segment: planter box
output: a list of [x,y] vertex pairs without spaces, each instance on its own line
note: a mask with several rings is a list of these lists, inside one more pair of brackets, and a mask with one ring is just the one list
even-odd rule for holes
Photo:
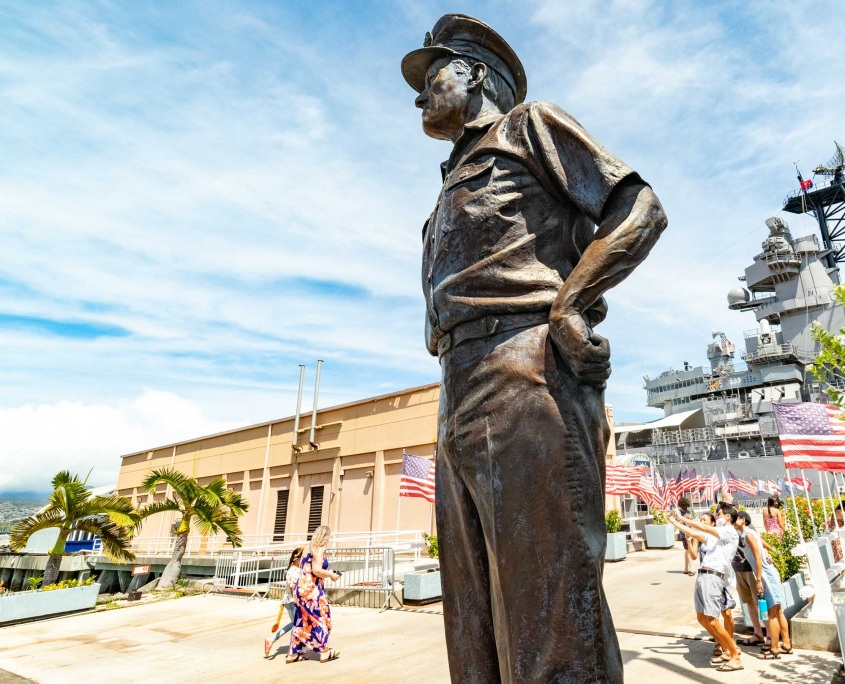
[[419,571],[410,573],[404,575],[404,600],[419,601],[430,601],[434,599],[438,599],[442,596],[441,579],[441,573],[438,571],[433,572],[423,571]]
[[607,533],[607,544],[605,554],[605,561],[616,561],[625,560],[627,553],[626,532]]
[[660,525],[646,524],[645,529],[646,543],[648,548],[653,548],[666,549],[673,548],[675,544],[675,528],[670,525]]
[[50,591],[29,591],[0,596],[0,625],[9,623],[29,620],[37,618],[92,609],[96,603],[100,587],[99,583],[86,586]]

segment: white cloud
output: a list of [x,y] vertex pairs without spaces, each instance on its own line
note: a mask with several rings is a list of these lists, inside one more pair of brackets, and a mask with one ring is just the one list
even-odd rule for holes
[[[0,145],[7,163],[0,166],[2,270],[0,274],[0,313],[117,326],[130,332],[125,337],[69,338],[25,328],[0,330],[0,410],[28,412],[40,407],[77,406],[123,411],[149,386],[183,398],[214,423],[255,422],[292,412],[298,363],[324,358],[325,405],[435,380],[440,369],[422,348],[423,308],[418,276],[420,227],[438,193],[439,163],[450,149],[422,136],[413,97],[397,70],[403,51],[421,44],[423,34],[446,7],[405,0],[394,8],[337,5],[318,16],[303,4],[178,5],[154,11],[129,5],[69,6],[14,5],[1,8]],[[805,22],[806,6],[614,0],[572,3],[487,3],[470,8],[510,39],[527,68],[530,98],[556,101],[652,183],[667,209],[671,225],[649,259],[610,296],[611,314],[600,331],[611,339],[615,366],[607,394],[620,418],[647,416],[640,377],[686,361],[701,363],[712,328],[725,329],[736,344],[754,319],[727,311],[724,297],[765,236],[764,222],[794,182],[792,160],[808,168],[831,155],[831,139],[842,134],[838,103],[845,101],[845,82],[830,71],[845,58],[837,30],[845,18],[842,3],[823,2],[826,22]],[[133,427],[140,419],[124,423],[143,449],[162,440]],[[104,455],[121,453],[113,438],[96,436],[91,447]],[[209,432],[195,415],[174,439]],[[42,424],[62,433],[69,413],[54,412]],[[797,235],[813,227],[787,217]]]
[[3,437],[0,457],[5,465],[0,472],[0,491],[45,491],[50,478],[57,472],[67,469],[84,477],[93,468],[88,484],[96,486],[116,483],[120,462],[118,457],[123,454],[200,435],[213,433],[236,427],[234,423],[212,419],[199,404],[169,392],[146,390],[132,399],[119,401],[113,404],[88,404],[65,401],[53,404],[29,405],[11,409],[0,409],[0,433]]

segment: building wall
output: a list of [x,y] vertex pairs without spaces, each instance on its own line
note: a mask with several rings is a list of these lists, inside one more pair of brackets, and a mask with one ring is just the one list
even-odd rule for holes
[[[433,506],[421,498],[398,497],[403,452],[433,458],[435,452],[440,385],[432,384],[318,411],[316,422],[316,451],[309,446],[310,413],[301,416],[296,443],[301,452],[292,453],[294,417],[123,456],[117,487],[118,494],[132,498],[137,505],[168,495],[164,485],[153,495],[148,495],[139,486],[150,469],[172,466],[206,484],[217,476],[225,477],[229,486],[243,494],[251,506],[240,525],[247,544],[251,535],[273,534],[279,490],[289,491],[285,533],[307,533],[312,487],[325,487],[321,522],[340,532],[381,531],[420,529],[434,534]],[[176,514],[166,513],[150,518],[143,527],[140,537],[168,536]],[[610,440],[608,458],[612,458],[616,447]],[[607,409],[612,431],[612,408]]]

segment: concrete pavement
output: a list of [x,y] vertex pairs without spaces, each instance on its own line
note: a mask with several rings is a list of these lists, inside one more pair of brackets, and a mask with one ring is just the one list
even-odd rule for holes
[[[363,608],[335,608],[332,645],[342,651],[341,659],[326,665],[313,661],[285,665],[286,640],[269,660],[263,658],[262,639],[274,619],[278,604],[220,596],[198,596],[0,629],[0,684],[6,684],[2,670],[45,684],[76,684],[80,681],[140,683],[159,680],[174,684],[202,682],[253,683],[275,682],[284,677],[326,677],[343,684],[376,681],[388,683],[433,684],[449,682],[440,604],[418,610],[380,612]],[[621,563],[606,566],[606,584],[609,602],[615,619],[625,662],[627,684],[652,684],[656,681],[723,682],[784,682],[790,684],[827,684],[840,662],[837,655],[803,651],[771,663],[754,659],[750,652],[743,657],[745,671],[721,674],[708,665],[713,643],[701,640],[692,608],[693,578],[683,575],[680,550],[637,552]]]

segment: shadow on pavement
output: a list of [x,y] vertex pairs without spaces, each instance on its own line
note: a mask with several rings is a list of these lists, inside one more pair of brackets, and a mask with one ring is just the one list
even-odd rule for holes
[[[707,684],[724,681],[723,676],[731,673],[719,673],[709,662],[712,655],[713,643],[709,641],[678,639],[676,641],[653,647],[647,647],[640,651],[622,650],[623,659],[626,669],[638,662],[647,663],[648,669],[659,668],[666,672],[681,676],[684,681],[692,681]],[[761,682],[777,682],[781,684],[827,684],[832,681],[837,682],[836,673],[840,667],[838,661],[832,661],[829,653],[822,656],[805,651],[800,654],[784,655],[774,661],[757,662],[758,649],[743,649],[742,661],[744,666],[742,681],[749,681],[748,676],[758,677]]]

